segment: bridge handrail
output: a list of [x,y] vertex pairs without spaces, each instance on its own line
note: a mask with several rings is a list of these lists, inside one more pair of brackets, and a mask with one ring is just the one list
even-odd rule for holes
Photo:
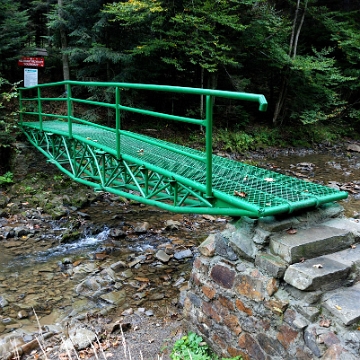
[[[267,102],[264,95],[258,94],[239,92],[209,89],[185,87],[162,85],[128,83],[108,82],[93,82],[73,81],[69,80],[60,82],[41,84],[31,87],[19,88],[20,114],[20,122],[23,122],[23,114],[38,115],[41,131],[43,128],[43,117],[56,117],[68,120],[68,136],[72,139],[72,123],[75,121],[85,124],[102,128],[114,132],[116,136],[116,154],[119,159],[121,156],[120,134],[125,132],[121,130],[120,117],[120,111],[128,111],[161,118],[200,125],[205,128],[205,156],[203,157],[183,151],[179,149],[168,146],[164,143],[157,145],[175,152],[185,154],[190,157],[203,162],[206,166],[206,197],[212,197],[212,142],[213,98],[218,97],[255,102],[259,102],[259,111],[266,111],[267,107]],[[124,89],[133,89],[168,92],[205,96],[205,119],[198,119],[156,112],[154,111],[121,105],[120,100],[120,92]],[[116,121],[116,129],[93,123],[73,116],[72,109],[74,103],[80,103],[101,106],[115,109]],[[97,87],[111,87],[115,88],[115,103],[110,103],[76,98],[72,96],[72,86]],[[67,101],[67,115],[58,115],[45,113],[42,109],[42,101]],[[66,90],[64,98],[50,98],[41,96],[41,88],[64,86]],[[25,111],[23,105],[23,101],[36,101],[38,106],[37,111]],[[149,143],[153,143],[151,139],[143,137],[138,134],[126,132],[127,136],[133,137]],[[37,89],[37,96],[29,98],[23,97],[23,93],[32,89]]]

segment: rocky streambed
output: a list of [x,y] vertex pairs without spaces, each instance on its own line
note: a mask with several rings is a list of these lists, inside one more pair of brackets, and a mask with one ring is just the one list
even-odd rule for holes
[[[95,342],[107,347],[112,336],[111,347],[121,344],[122,338],[117,338],[122,331],[131,330],[134,337],[139,337],[146,324],[146,335],[149,339],[137,342],[133,353],[145,346],[141,353],[152,359],[173,329],[174,336],[182,334],[179,330],[181,293],[186,287],[193,260],[197,253],[197,246],[209,233],[223,229],[229,219],[207,216],[177,215],[131,203],[107,193],[95,193],[58,175],[51,182],[44,176],[35,174],[3,191],[0,196],[0,241],[1,245],[0,266],[0,359],[10,359],[22,353],[25,357],[43,354],[37,343],[42,342],[47,357],[59,358],[70,352],[75,356],[73,348],[88,358],[95,350],[90,347]],[[169,328],[160,336],[165,325]]]

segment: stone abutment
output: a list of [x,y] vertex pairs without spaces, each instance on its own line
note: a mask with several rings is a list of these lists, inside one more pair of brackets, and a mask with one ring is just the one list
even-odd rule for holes
[[220,233],[210,235],[199,247],[200,256],[195,259],[187,292],[184,297],[184,314],[187,328],[201,335],[217,352],[225,357],[240,355],[246,360],[285,359],[360,359],[360,243],[360,224],[357,220],[345,218],[341,205],[330,204],[311,211],[279,219],[271,217],[256,220],[243,218],[228,225],[227,229]]

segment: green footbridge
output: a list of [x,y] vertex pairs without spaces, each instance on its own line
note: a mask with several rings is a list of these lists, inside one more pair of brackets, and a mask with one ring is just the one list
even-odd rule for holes
[[[20,126],[29,141],[55,165],[73,180],[95,188],[95,190],[113,193],[126,198],[174,212],[237,216],[245,216],[256,218],[272,215],[286,214],[346,198],[348,193],[328,187],[284,175],[218,156],[212,154],[213,98],[228,98],[234,101],[249,101],[258,103],[259,111],[266,111],[267,103],[264,95],[215,90],[142,84],[64,81],[19,89],[20,113]],[[174,121],[195,124],[203,127],[205,139],[205,152],[122,129],[121,118],[124,113],[134,113]],[[206,109],[204,119],[199,119],[168,114],[121,103],[122,94],[126,91],[153,92],[152,96],[165,96],[164,92],[175,94],[179,93],[204,99]],[[106,114],[113,114],[114,128],[97,124],[83,116],[89,106]],[[98,100],[97,93],[101,90],[110,101]],[[57,92],[62,95],[58,97],[50,97],[46,94],[53,94]]]

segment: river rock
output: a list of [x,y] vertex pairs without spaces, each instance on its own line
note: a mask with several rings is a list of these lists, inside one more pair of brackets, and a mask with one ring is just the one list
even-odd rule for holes
[[69,317],[75,317],[82,313],[87,312],[89,312],[89,310],[95,308],[96,306],[97,305],[93,302],[86,299],[80,299],[72,303],[72,310],[69,315]]
[[142,222],[144,223],[139,223],[135,226],[134,231],[134,232],[139,234],[144,233],[146,233],[148,230],[150,226],[151,225],[147,222]]
[[5,239],[13,237],[15,233],[14,232],[12,228],[13,227],[7,226],[3,226],[5,227],[1,228],[1,232],[0,237],[3,239]]
[[174,253],[174,258],[177,260],[181,260],[187,258],[189,258],[193,256],[192,251],[189,249],[185,249],[187,250],[184,250],[177,252]]
[[19,319],[23,319],[28,317],[29,316],[28,312],[24,310],[20,310],[17,315],[18,320]]
[[169,256],[169,255],[164,252],[166,251],[160,250],[155,254],[156,259],[160,260],[161,262],[166,263],[170,260],[171,256]]
[[109,236],[116,238],[125,237],[127,233],[122,230],[117,228],[111,228],[109,232]]
[[90,215],[86,213],[78,211],[77,213],[81,218],[86,219],[90,219]]
[[347,150],[349,151],[360,152],[360,146],[356,144],[350,144],[347,146]]
[[76,286],[75,291],[78,294],[87,295],[85,294],[91,293],[95,291],[98,291],[102,287],[100,283],[96,280],[98,280],[98,278],[93,277],[91,278],[87,278],[82,282]]
[[132,278],[134,274],[133,273],[131,270],[132,269],[128,269],[126,270],[118,273],[118,274],[120,278],[126,278],[124,279]]
[[2,308],[8,305],[9,304],[8,301],[3,297],[5,296],[0,295],[0,307]]
[[19,226],[20,227],[16,227],[12,230],[14,230],[15,234],[16,237],[20,237],[28,235],[30,233],[29,229],[25,227]]
[[128,267],[126,263],[123,261],[119,261],[115,263],[114,263],[111,265],[110,266],[111,269],[116,272],[119,272],[120,270]]
[[0,194],[0,208],[4,208],[8,203],[9,199],[7,196]]
[[71,349],[76,348],[74,349],[80,350],[84,349],[91,345],[91,344],[96,338],[96,334],[92,331],[88,329],[84,328],[79,328],[75,325],[74,328],[70,329],[69,334],[69,339],[65,340],[61,346],[62,351],[67,351],[67,350],[71,352]]
[[100,298],[111,304],[116,305],[123,305],[125,302],[126,298],[126,294],[125,290],[121,290],[119,291],[114,291],[100,296]]
[[168,230],[178,230],[181,225],[182,224],[178,221],[171,220],[167,220],[165,223],[165,229]]

